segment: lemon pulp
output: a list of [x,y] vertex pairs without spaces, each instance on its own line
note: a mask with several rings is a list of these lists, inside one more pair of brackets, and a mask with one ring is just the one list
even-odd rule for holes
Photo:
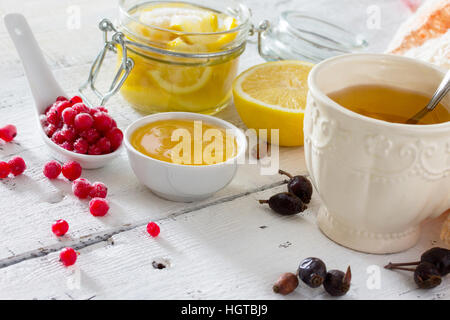
[[[121,89],[122,96],[136,108],[144,112],[185,111],[207,113],[213,113],[226,106],[231,97],[231,88],[232,82],[237,73],[238,61],[238,54],[231,54],[220,58],[206,59],[199,63],[188,58],[177,58],[145,52],[138,48],[133,48],[127,53],[135,61],[135,66]],[[236,37],[238,32],[215,34],[219,32],[232,30],[239,25],[236,19],[223,13],[184,3],[164,2],[137,7],[131,14],[137,19],[125,27],[132,32],[126,35],[130,40],[172,51],[190,53],[208,53],[224,50]],[[121,51],[118,49],[118,61],[121,62]]]
[[303,145],[303,123],[304,111],[308,89],[307,80],[308,75],[313,65],[309,63],[300,61],[280,61],[261,64],[248,69],[236,78],[233,84],[233,95],[236,108],[242,120],[248,128],[257,129],[267,129],[268,142],[272,141],[271,129],[279,130],[279,146],[298,146]]
[[237,144],[235,136],[228,132],[224,128],[200,121],[186,120],[160,120],[145,125],[135,130],[132,134],[130,141],[133,147],[138,151],[152,158],[163,161],[173,163],[191,165],[206,165],[224,162],[236,155],[237,151]]

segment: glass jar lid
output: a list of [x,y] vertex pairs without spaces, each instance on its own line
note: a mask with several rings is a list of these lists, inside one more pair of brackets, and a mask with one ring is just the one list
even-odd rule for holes
[[302,11],[283,11],[278,20],[273,24],[267,21],[263,21],[257,30],[259,34],[258,45],[260,55],[267,60],[283,60],[292,59],[308,61],[315,63],[330,57],[347,53],[364,51],[367,47],[368,43],[361,34],[355,34],[330,21],[326,21],[321,18]]

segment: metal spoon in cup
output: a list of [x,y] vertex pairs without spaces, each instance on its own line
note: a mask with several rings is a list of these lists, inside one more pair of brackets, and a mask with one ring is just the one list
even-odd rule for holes
[[432,111],[439,103],[450,90],[450,70],[449,70],[441,82],[438,88],[435,92],[429,103],[421,110],[412,117],[405,122],[408,124],[417,124],[427,113]]
[[41,124],[39,118],[44,112],[48,105],[55,101],[57,96],[66,96],[63,90],[54,77],[34,36],[31,29],[23,15],[16,13],[6,14],[4,18],[5,25],[12,40],[22,61],[35,104],[35,113],[38,123],[39,131],[44,141],[50,149],[53,156],[61,161],[74,160],[80,163],[83,168],[88,169],[100,168],[119,155],[122,150],[122,146],[113,152],[108,154],[100,155],[94,155],[80,154],[66,150],[53,142],[45,133]]

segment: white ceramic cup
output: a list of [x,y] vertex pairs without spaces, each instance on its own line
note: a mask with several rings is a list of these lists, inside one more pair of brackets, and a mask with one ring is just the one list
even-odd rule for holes
[[[360,251],[371,253],[390,253],[402,251],[414,246],[420,235],[420,223],[426,219],[436,217],[450,207],[450,122],[432,125],[411,125],[391,123],[370,118],[351,111],[332,101],[326,94],[348,87],[359,85],[375,85],[392,86],[431,95],[444,76],[444,71],[424,62],[399,56],[379,54],[351,54],[335,57],[321,62],[312,69],[308,78],[309,91],[304,121],[305,151],[306,162],[312,181],[323,203],[318,214],[318,225],[327,236],[339,244]],[[441,102],[450,108],[450,96]]]
[[[124,138],[124,142],[128,155],[131,167],[139,181],[148,187],[157,195],[161,197],[172,201],[187,202],[191,202],[206,199],[229,184],[236,173],[239,161],[245,154],[247,144],[246,137],[242,131],[230,123],[221,119],[211,116],[186,112],[168,112],[150,115],[142,118],[134,122],[127,128]],[[235,157],[231,158],[224,162],[210,165],[188,165],[171,163],[155,159],[145,155],[134,148],[130,142],[131,135],[137,129],[146,124],[157,121],[170,119],[191,120],[198,120],[218,126],[225,129],[229,129],[236,138],[238,149]]]

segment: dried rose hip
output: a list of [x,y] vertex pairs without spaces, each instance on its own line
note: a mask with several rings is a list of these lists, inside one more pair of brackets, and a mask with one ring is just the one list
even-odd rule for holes
[[292,273],[283,273],[277,281],[273,286],[273,291],[276,293],[283,294],[281,295],[286,295],[294,291],[297,287],[299,283],[298,279],[296,275]]

